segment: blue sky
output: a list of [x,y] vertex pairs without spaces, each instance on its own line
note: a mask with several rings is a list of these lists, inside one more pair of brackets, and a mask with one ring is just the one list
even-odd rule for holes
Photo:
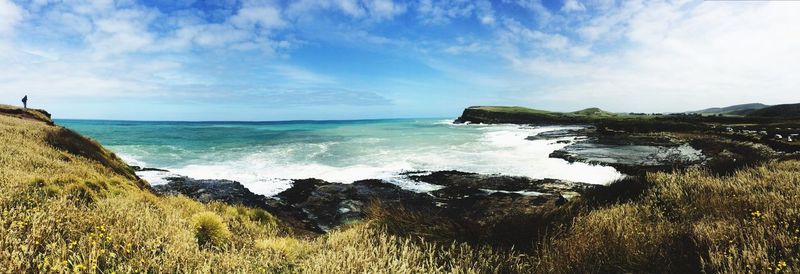
[[0,102],[10,105],[27,93],[32,106],[49,109],[56,117],[151,120],[249,120],[344,119],[407,117],[454,117],[469,105],[518,105],[562,111],[594,107],[623,112],[681,111],[756,101],[771,104],[800,102],[800,52],[800,32],[800,2],[784,2],[601,0],[483,0],[406,1],[380,0],[215,1],[173,0],[16,1],[0,0]]

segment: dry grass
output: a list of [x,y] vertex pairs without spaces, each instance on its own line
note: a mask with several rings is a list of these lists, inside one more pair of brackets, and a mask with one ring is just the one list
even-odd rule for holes
[[741,170],[728,177],[713,176],[699,170],[692,170],[682,173],[658,173],[649,175],[648,180],[653,186],[639,201],[616,205],[586,213],[576,218],[571,230],[542,244],[538,255],[539,265],[549,272],[605,273],[610,272],[661,272],[760,273],[769,272],[796,273],[800,270],[800,161],[771,162],[760,167]]
[[[293,237],[273,216],[261,210],[218,203],[202,204],[184,197],[158,197],[121,161],[96,143],[56,126],[28,117],[0,114],[0,272],[15,273],[56,272],[105,273],[158,272],[175,273],[571,273],[667,272],[758,273],[769,272],[796,273],[800,271],[800,161],[773,162],[760,167],[742,170],[729,177],[716,177],[699,170],[670,174],[664,173],[648,174],[648,187],[643,194],[629,197],[618,203],[600,203],[601,208],[592,210],[564,210],[559,222],[570,224],[537,240],[532,252],[524,253],[508,249],[449,242],[460,231],[451,231],[452,224],[439,224],[433,219],[411,212],[397,215],[375,213],[382,221],[368,221],[313,239]],[[212,248],[204,248],[198,242],[198,217],[214,215],[212,222],[228,230]],[[505,231],[521,231],[531,224],[543,229],[537,219],[511,223]],[[568,206],[575,208],[586,202],[579,200]],[[414,229],[415,224],[431,227]],[[400,233],[399,227],[413,233]]]
[[[294,238],[271,215],[261,210],[218,203],[202,204],[184,197],[160,197],[153,194],[122,161],[96,143],[63,128],[28,117],[0,114],[0,215],[0,272],[15,273],[37,272],[120,273],[140,272],[193,273],[327,273],[338,272],[361,273],[369,271],[400,273],[485,273],[507,265],[508,258],[497,253],[478,251],[462,245],[442,246],[391,236],[375,225],[367,223],[317,239]],[[204,248],[201,243],[207,240],[213,243],[213,248]],[[486,255],[487,260],[472,260]]]

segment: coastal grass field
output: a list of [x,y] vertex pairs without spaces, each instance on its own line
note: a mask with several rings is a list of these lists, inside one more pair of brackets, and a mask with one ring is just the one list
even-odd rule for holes
[[540,209],[538,214],[505,226],[510,231],[531,230],[538,219],[558,213],[557,221],[536,226],[540,236],[524,244],[531,248],[511,248],[501,245],[455,241],[459,229],[456,224],[436,223],[434,218],[374,204],[369,220],[316,237],[298,236],[266,211],[219,203],[203,204],[184,197],[159,197],[118,157],[97,143],[52,123],[44,112],[3,106],[0,116],[0,264],[7,273],[164,273],[624,273],[744,273],[798,273],[800,267],[800,161],[774,161],[739,170],[728,176],[715,176],[697,169],[671,173],[651,173],[637,181],[640,191],[622,196],[628,186],[618,185],[607,188],[603,194],[591,194],[558,207]]

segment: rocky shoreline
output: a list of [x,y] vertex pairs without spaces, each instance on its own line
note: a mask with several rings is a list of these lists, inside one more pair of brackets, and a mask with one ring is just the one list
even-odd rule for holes
[[292,187],[272,197],[255,194],[238,182],[227,180],[199,180],[181,176],[166,178],[168,183],[152,187],[160,195],[183,195],[204,202],[216,201],[264,209],[273,214],[301,234],[317,234],[364,219],[369,215],[369,207],[375,204],[417,212],[432,212],[461,223],[487,224],[510,213],[530,212],[540,206],[557,206],[566,203],[567,199],[601,186],[550,179],[536,180],[524,177],[497,175],[486,175],[455,171],[439,171],[435,172],[409,172],[404,174],[410,179],[443,187],[431,192],[419,193],[403,189],[396,185],[377,179],[357,181],[350,184],[334,183],[316,179],[294,180]]
[[737,169],[775,159],[800,159],[800,144],[782,136],[791,136],[793,128],[798,128],[796,120],[779,118],[713,116],[677,114],[615,114],[597,110],[566,113],[551,112],[515,107],[468,107],[454,123],[512,124],[538,126],[558,124],[565,125],[582,125],[582,129],[555,130],[528,137],[532,141],[558,138],[558,142],[568,144],[563,148],[552,152],[549,157],[563,159],[570,162],[579,162],[609,166],[627,175],[640,176],[649,172],[678,170],[694,167],[704,168],[716,174],[725,175],[732,174]]
[[[451,170],[447,171],[419,171],[400,174],[404,179],[436,186],[435,190],[421,193],[405,189],[386,181],[375,179],[357,181],[350,184],[334,183],[312,178],[293,181],[291,188],[270,197],[254,194],[238,182],[227,180],[199,180],[178,176],[166,178],[167,184],[153,186],[154,190],[163,195],[184,195],[204,202],[217,201],[260,208],[272,213],[299,233],[317,234],[370,217],[370,207],[378,205],[442,217],[452,222],[479,227],[499,223],[503,219],[535,212],[540,207],[556,207],[566,204],[569,199],[589,193],[632,192],[615,188],[623,187],[638,189],[644,186],[627,183],[605,186],[551,179],[535,179],[511,176],[479,174]],[[610,166],[627,175],[640,176],[653,171],[667,171],[700,166],[722,175],[751,164],[785,155],[771,146],[714,131],[715,126],[677,121],[590,119],[573,116],[550,118],[539,115],[489,113],[479,108],[468,108],[455,123],[510,123],[534,126],[559,124],[576,126],[576,128],[554,130],[527,137],[530,141],[549,140],[567,145],[549,154],[551,158],[559,158],[568,161]],[[169,172],[167,170],[141,168],[137,171]]]

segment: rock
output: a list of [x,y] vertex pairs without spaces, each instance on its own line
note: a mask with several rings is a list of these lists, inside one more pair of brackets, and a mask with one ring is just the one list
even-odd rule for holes
[[576,137],[585,134],[586,131],[583,129],[558,129],[560,130],[555,130],[538,133],[537,135],[526,137],[527,140],[549,140],[570,137]]
[[[358,181],[351,184],[331,183],[316,179],[295,180],[292,187],[272,197],[254,194],[238,182],[227,180],[197,180],[186,177],[167,178],[168,184],[153,186],[156,191],[165,195],[181,194],[203,202],[217,201],[265,209],[298,232],[321,233],[337,227],[355,222],[367,217],[367,210],[371,203],[377,202],[386,207],[395,207],[417,212],[435,212],[456,222],[483,225],[491,223],[511,214],[523,214],[533,212],[539,207],[545,205],[558,206],[567,201],[560,193],[581,193],[594,185],[583,184],[549,179],[537,180],[521,177],[494,175],[484,175],[455,171],[441,171],[423,175],[406,175],[410,178],[446,186],[429,194],[405,190],[396,185],[375,179]],[[524,195],[513,191],[540,192],[534,195]]]
[[590,188],[597,187],[594,185],[554,179],[534,179],[523,177],[500,175],[486,175],[456,171],[452,171],[439,171],[424,175],[407,175],[410,179],[443,186],[457,188],[449,190],[443,189],[432,194],[443,193],[466,193],[466,189],[470,189],[477,190],[482,189],[498,191],[531,191],[544,193],[557,194],[564,191],[572,191],[580,193]]
[[132,165],[133,166],[129,166],[136,172],[143,172],[150,171],[165,172],[169,172],[169,170],[162,169],[156,168],[143,167]]
[[474,195],[463,198],[450,201],[447,205],[445,210],[445,214],[457,219],[475,223],[482,226],[496,222],[506,216],[517,216],[534,213],[539,208],[543,206],[558,206],[566,203],[566,199],[560,195],[556,194],[546,194],[534,196],[523,195],[515,193],[510,193],[496,192],[496,193],[480,195]]
[[187,177],[172,177],[166,179],[170,182],[168,184],[152,186],[157,193],[164,195],[184,195],[190,198],[203,202],[219,201],[224,203],[242,205],[250,207],[263,209],[271,213],[277,217],[283,222],[293,228],[296,233],[320,233],[324,232],[317,224],[311,221],[307,213],[287,202],[257,194],[251,192],[239,182],[227,180],[198,180]]
[[684,167],[701,163],[706,158],[700,151],[695,149],[688,144],[677,146],[620,145],[613,145],[601,144],[590,142],[580,142],[550,153],[550,157],[555,158],[560,158],[572,162],[580,162],[611,166],[623,172],[634,175],[648,171],[665,171],[677,167]]
[[387,205],[396,205],[411,209],[418,208],[434,208],[434,200],[428,195],[416,193],[402,189],[395,185],[378,180],[368,180],[358,181],[351,184],[328,183],[323,181],[312,179],[295,181],[295,186],[277,195],[277,197],[290,203],[308,213],[310,218],[325,230],[350,223],[364,218],[366,208],[372,201],[377,201]]

